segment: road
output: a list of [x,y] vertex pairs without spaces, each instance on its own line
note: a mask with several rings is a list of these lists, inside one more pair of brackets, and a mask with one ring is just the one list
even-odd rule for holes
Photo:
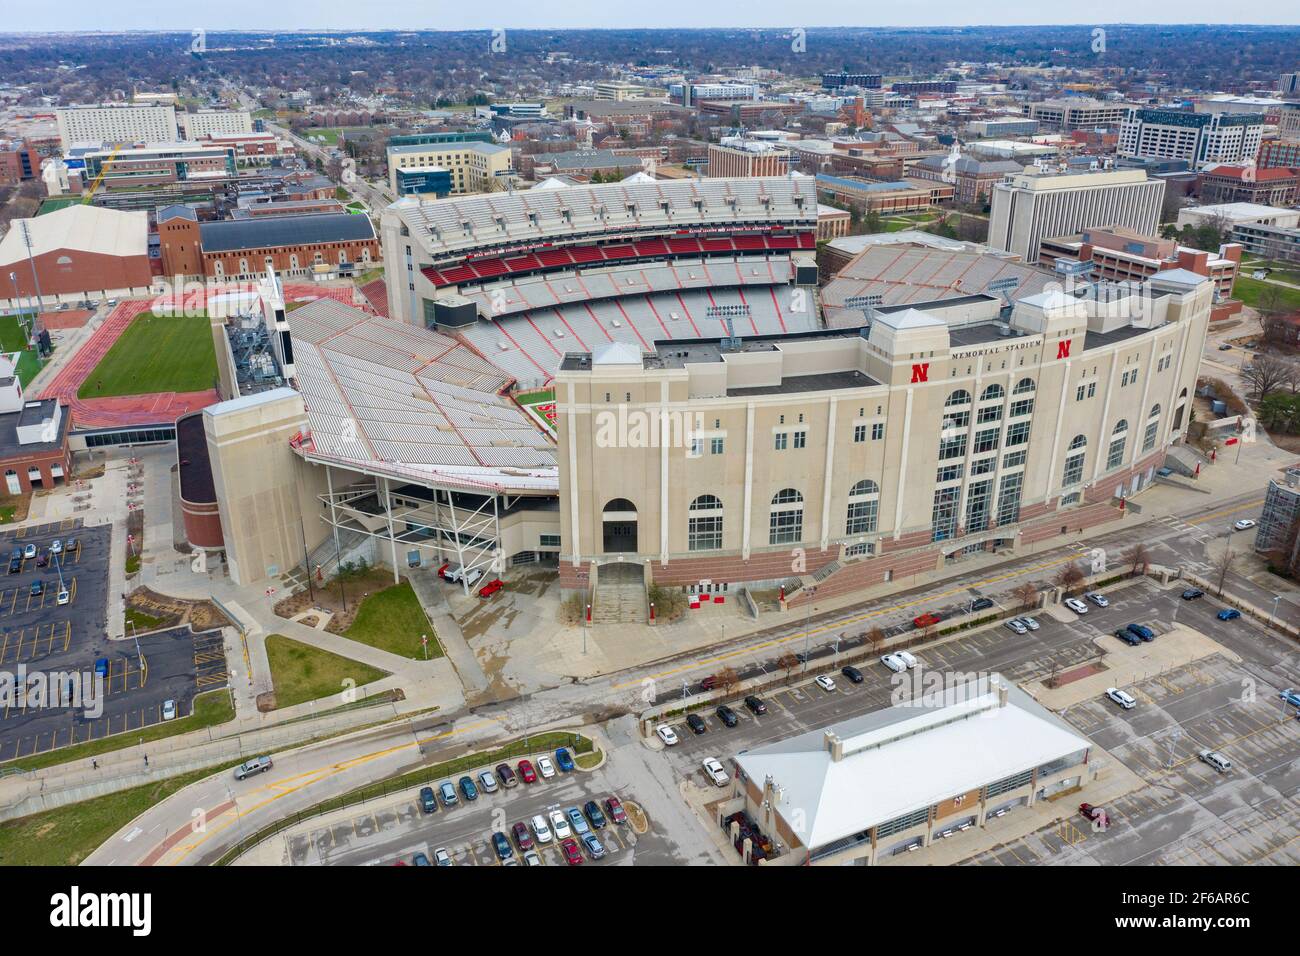
[[[873,624],[896,628],[924,609],[960,604],[981,593],[1003,601],[1019,582],[1049,579],[1055,567],[1081,557],[1085,548],[1071,545],[894,595],[883,602],[859,609],[812,616],[806,632],[801,620],[718,646],[588,681],[557,686],[520,699],[495,703],[447,718],[382,727],[278,756],[271,774],[240,782],[223,773],[198,783],[155,806],[89,856],[88,864],[208,864],[253,830],[368,783],[459,755],[486,743],[513,739],[524,731],[567,721],[581,724],[583,715],[598,722],[646,708],[646,687],[675,695],[725,664],[770,669],[783,652],[857,637]],[[1257,515],[1263,496],[1255,492],[1189,509],[1174,522],[1145,526],[1142,536],[1157,562],[1182,563],[1204,557],[1206,533],[1237,517]],[[1086,548],[1103,547],[1118,555],[1134,541],[1132,528],[1123,528],[1089,541]],[[987,662],[1014,674],[1018,644],[1008,639],[1005,658]],[[192,812],[202,810],[203,830],[192,830]]]

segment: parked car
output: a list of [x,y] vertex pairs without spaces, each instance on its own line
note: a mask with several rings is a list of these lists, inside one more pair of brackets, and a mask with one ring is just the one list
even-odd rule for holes
[[518,778],[513,770],[508,763],[501,763],[494,769],[503,786],[507,788],[512,788],[518,785]]
[[457,805],[459,801],[454,787],[449,780],[439,785],[439,796],[444,807],[451,807]]
[[767,713],[767,708],[765,702],[760,698],[755,695],[747,695],[744,699],[744,704],[750,711],[756,715],[761,715]]
[[593,828],[604,828],[607,824],[607,820],[595,800],[589,800],[583,805],[583,810]]
[[71,554],[80,550],[80,539],[75,537],[67,540],[64,546],[65,548],[65,553]]
[[234,772],[235,779],[243,780],[251,776],[267,772],[273,767],[272,758],[268,755],[262,755],[249,760],[238,766]]
[[477,800],[478,796],[478,790],[472,779],[467,775],[461,777],[458,782],[459,790],[466,800],[471,802]]
[[705,774],[717,787],[724,787],[729,783],[730,779],[723,766],[720,761],[713,757],[706,757],[702,762],[702,766]]
[[548,814],[551,827],[556,839],[560,840],[564,840],[572,837],[572,830],[568,820],[565,814],[562,810],[557,809],[552,811]]
[[556,763],[561,771],[566,773],[574,771],[575,764],[567,748],[560,747],[555,752]]
[[556,775],[556,769],[548,756],[542,756],[537,759],[537,769],[543,779],[550,779]]
[[1031,631],[1035,631],[1039,629],[1040,626],[1036,619],[1031,616],[1023,616],[1019,618],[1021,623]]
[[52,555],[57,555],[61,554],[63,550],[61,539],[54,539],[51,544],[49,550]]
[[1109,600],[1103,595],[1097,592],[1087,592],[1084,597],[1098,607],[1104,608],[1109,606]]
[[107,678],[109,670],[109,660],[105,656],[96,660],[94,669],[96,676],[103,678]]
[[1064,601],[1065,606],[1079,615],[1083,615],[1088,613],[1088,609],[1086,604],[1076,598],[1066,598]]
[[609,815],[610,820],[619,825],[627,823],[627,816],[620,800],[616,797],[612,796],[605,799],[605,807],[606,811]]
[[503,582],[499,579],[493,579],[479,589],[478,594],[479,598],[488,598],[494,594],[503,587]]
[[36,559],[36,568],[47,568],[50,562],[50,557],[48,552],[41,552]]
[[815,682],[822,690],[829,692],[833,692],[837,689],[833,678],[827,675],[820,675],[815,678]]
[[537,844],[547,844],[551,843],[553,838],[551,830],[544,816],[539,814],[533,816],[531,820],[531,825]]
[[1217,751],[1208,749],[1205,749],[1198,752],[1198,759],[1210,766],[1220,773],[1228,773],[1232,768],[1232,764],[1227,758]]
[[989,609],[995,606],[995,602],[991,599],[986,597],[980,597],[971,602],[971,612]]
[[1136,705],[1136,701],[1132,696],[1121,690],[1112,687],[1106,690],[1106,696],[1124,709],[1133,709]]
[[525,784],[531,784],[536,783],[538,778],[532,764],[529,760],[525,759],[518,762],[518,767],[519,775]]
[[739,721],[735,712],[729,707],[725,705],[720,705],[716,711],[716,715],[723,723],[726,727],[731,728],[736,727]]
[[897,654],[892,653],[882,656],[880,660],[887,668],[896,673],[902,672],[907,670],[907,665]]
[[21,549],[16,548],[11,554],[8,569],[8,573],[13,574],[21,572],[23,561]]
[[1136,623],[1131,623],[1127,625],[1127,629],[1141,640],[1147,642],[1153,641],[1156,635],[1152,629],[1144,625]]
[[426,855],[421,852],[416,852],[412,858],[412,864],[415,866],[430,866],[432,865]]
[[542,859],[536,851],[528,851],[523,854],[523,859],[526,866],[542,866],[543,864]]
[[606,852],[603,846],[595,834],[588,833],[582,837],[582,841],[585,846],[587,851],[593,860],[597,860],[603,858]]
[[1232,345],[1228,343],[1223,343],[1218,346],[1218,350],[1223,351],[1232,350]]
[[1141,638],[1126,628],[1119,628],[1114,631],[1114,636],[1130,646],[1135,646],[1141,644]]
[[590,832],[590,826],[581,811],[576,807],[570,807],[565,811],[573,831],[577,836],[581,837]]
[[36,580],[31,585],[29,589],[29,597],[43,597],[44,589],[44,582],[41,580]]
[[864,681],[864,677],[860,670],[851,665],[846,665],[841,668],[841,672],[852,684],[859,684]]
[[1163,466],[1157,470],[1155,474],[1159,477],[1163,477],[1167,478],[1173,474],[1173,470],[1167,466]]
[[656,727],[656,734],[666,746],[673,746],[679,744],[679,739],[672,727],[666,724],[661,724]]
[[521,821],[515,823],[512,828],[512,831],[516,844],[521,852],[525,852],[533,848],[534,842],[528,828],[526,823]]
[[1006,621],[1004,626],[1020,636],[1028,632],[1028,628],[1018,619],[1013,618]]
[[1219,620],[1226,621],[1234,620],[1241,617],[1240,611],[1234,608],[1226,608],[1219,611],[1216,616]]
[[909,652],[905,651],[898,651],[894,653],[904,664],[909,669],[913,669],[917,667],[919,663],[918,659]]
[[568,865],[579,865],[583,863],[583,857],[576,840],[570,839],[565,839],[561,844],[561,849],[566,861]]
[[440,847],[434,850],[434,862],[436,866],[443,866],[447,867],[455,865],[449,853],[445,847]]
[[36,545],[32,543],[29,543],[24,546],[22,557],[27,560],[37,557],[37,549]]
[[424,786],[419,792],[419,801],[422,812],[426,814],[431,814],[436,812],[438,806],[436,797],[432,786]]
[[494,849],[499,860],[504,861],[512,858],[514,854],[514,850],[505,834],[499,831],[492,833],[492,841]]
[[70,593],[67,588],[63,588],[58,593],[56,597],[56,604],[61,606],[69,604],[70,598]]
[[1181,594],[1182,599],[1187,600],[1192,600],[1200,598],[1204,595],[1205,591],[1194,587],[1184,590]]
[[1280,692],[1279,697],[1287,703],[1300,709],[1300,691],[1288,687]]
[[923,629],[937,624],[943,619],[941,614],[933,612],[928,612],[913,619],[913,624],[916,629]]
[[709,675],[701,680],[699,686],[701,691],[707,692],[717,686],[718,682],[718,677],[715,675]]
[[478,783],[481,790],[485,793],[495,793],[498,789],[498,784],[493,772],[484,770],[479,774]]
[[686,722],[691,731],[697,735],[704,734],[707,730],[707,723],[697,714],[689,714],[686,718]]
[[1233,523],[1233,529],[1236,531],[1246,530],[1256,526],[1256,521],[1249,519],[1241,519]]
[[177,707],[175,699],[168,699],[163,702],[161,710],[161,720],[168,721],[175,719],[177,715]]

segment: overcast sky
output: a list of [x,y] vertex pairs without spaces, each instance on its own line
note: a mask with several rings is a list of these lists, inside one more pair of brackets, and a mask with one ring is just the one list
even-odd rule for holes
[[312,0],[310,4],[268,3],[264,0],[235,0],[187,5],[160,4],[153,0],[65,0],[59,3],[21,3],[13,0],[0,23],[0,32],[39,30],[206,29],[312,30],[317,29],[424,29],[698,27],[929,26],[963,24],[1246,23],[1300,23],[1300,5],[1293,0],[1256,0],[1252,3],[1226,4],[1219,0],[1190,0],[1139,3],[1132,0],[1091,0],[1087,4],[1025,0],[973,3],[969,0],[929,0],[911,3],[872,3],[861,0],[817,0],[799,5],[785,0],[655,0],[633,6],[619,0],[554,0],[550,2],[503,0],[490,4],[439,3],[434,0]]

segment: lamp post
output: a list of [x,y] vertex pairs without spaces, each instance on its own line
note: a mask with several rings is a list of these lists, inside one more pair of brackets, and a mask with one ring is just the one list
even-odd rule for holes
[[813,602],[817,589],[815,585],[808,589],[809,593],[809,601],[807,607],[805,621],[805,640],[802,673],[806,673],[808,664],[810,633],[810,622],[811,612],[813,608]]

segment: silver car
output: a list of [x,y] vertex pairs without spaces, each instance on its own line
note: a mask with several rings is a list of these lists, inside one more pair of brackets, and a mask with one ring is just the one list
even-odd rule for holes
[[1004,626],[1017,634],[1022,635],[1028,633],[1028,628],[1018,619],[1013,618],[1006,621]]

